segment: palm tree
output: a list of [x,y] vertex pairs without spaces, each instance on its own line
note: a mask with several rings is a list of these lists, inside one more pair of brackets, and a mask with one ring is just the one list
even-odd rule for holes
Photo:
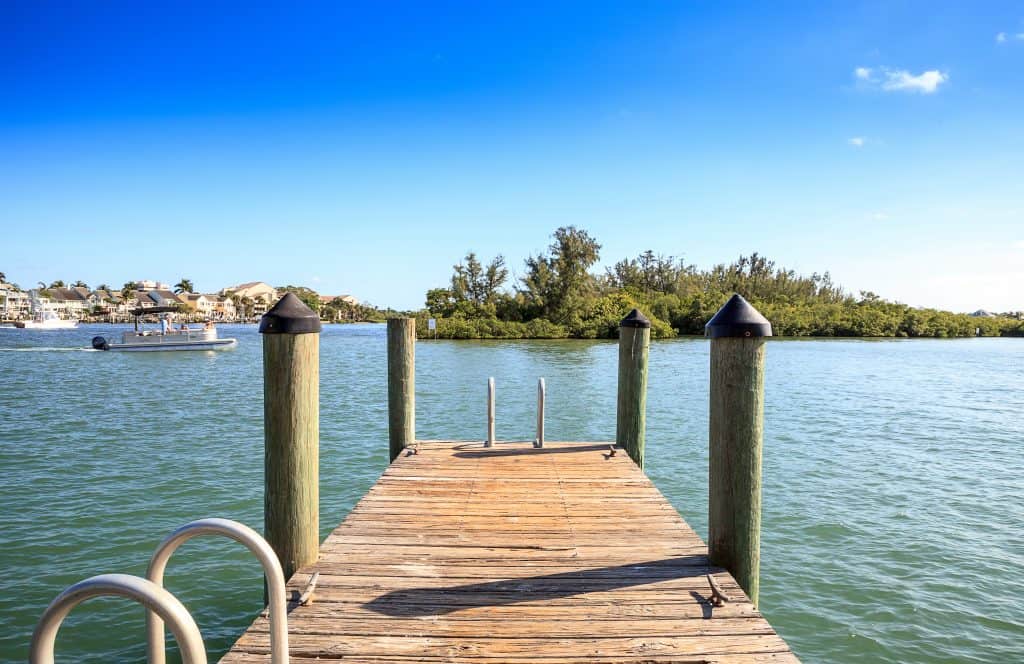
[[96,287],[96,290],[103,291],[109,291],[111,290],[109,285],[105,283],[102,283]]
[[252,299],[246,296],[240,298],[239,304],[241,305],[242,315],[242,320],[248,320],[250,310],[252,309],[253,301]]
[[65,283],[61,280],[55,280],[50,284],[49,288],[63,288],[65,287]]
[[189,293],[193,292],[194,286],[190,279],[182,278],[174,287],[174,293],[179,294],[185,293]]
[[78,280],[72,284],[73,289],[74,288],[79,288],[79,287],[88,289],[88,285],[83,281],[82,280]]
[[136,287],[134,282],[127,282],[122,286],[121,292],[122,298],[126,301],[130,298],[135,291]]
[[6,277],[5,273],[1,272],[0,273],[0,284],[6,283]]

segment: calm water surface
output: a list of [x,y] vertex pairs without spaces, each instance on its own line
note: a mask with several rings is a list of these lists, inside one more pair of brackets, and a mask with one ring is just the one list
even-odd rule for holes
[[[761,609],[774,627],[806,662],[1024,662],[1024,339],[973,339],[953,341],[772,341],[768,348]],[[32,627],[47,603],[67,585],[100,572],[144,573],[152,548],[172,529],[196,517],[223,516],[262,526],[262,399],[260,339],[253,326],[222,327],[241,344],[235,352],[130,354],[77,351],[109,326],[86,326],[74,331],[0,331],[0,661],[24,660]],[[480,439],[484,434],[486,377],[497,377],[499,438],[532,438],[536,377],[547,377],[549,439],[606,440],[614,437],[616,345],[608,342],[527,341],[521,342],[421,342],[417,349],[417,419],[419,437]],[[321,350],[321,525],[325,536],[371,485],[387,463],[385,342],[382,326],[325,327]],[[648,473],[695,529],[706,537],[707,409],[707,342],[680,339],[652,345],[648,405]],[[207,538],[186,543],[168,567],[167,585],[194,613],[212,657],[225,652],[262,606],[262,570],[236,543]],[[143,611],[125,600],[94,600],[72,613],[57,639],[58,661],[143,661]]]

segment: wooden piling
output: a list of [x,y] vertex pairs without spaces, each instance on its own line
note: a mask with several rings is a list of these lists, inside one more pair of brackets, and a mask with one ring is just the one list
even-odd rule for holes
[[259,330],[263,337],[265,452],[265,488],[264,505],[265,537],[278,556],[286,579],[296,570],[317,560],[319,544],[319,335],[321,327],[319,317],[294,294],[288,293],[261,319]]
[[392,462],[401,454],[402,450],[415,444],[415,318],[393,318],[387,320],[388,391],[390,459]]
[[771,336],[771,324],[752,306],[736,293],[706,325],[706,334],[710,339],[709,514],[709,557],[712,563],[727,568],[755,605],[758,601],[759,585],[762,461],[765,348],[766,337]]
[[645,429],[646,423],[646,396],[651,322],[635,308],[620,323],[616,441],[642,470],[644,463]]

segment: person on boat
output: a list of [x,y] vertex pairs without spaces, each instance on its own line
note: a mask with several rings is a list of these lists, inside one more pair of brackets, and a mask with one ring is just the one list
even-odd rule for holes
[[161,318],[161,332],[164,334],[168,334],[172,332],[171,324],[168,318],[164,317],[165,318]]
[[210,320],[206,320],[204,326],[204,330],[209,331],[214,329],[214,325],[212,321]]

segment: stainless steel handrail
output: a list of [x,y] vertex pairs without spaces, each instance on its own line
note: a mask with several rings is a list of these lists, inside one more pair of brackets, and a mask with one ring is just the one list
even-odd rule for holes
[[492,447],[495,441],[495,381],[492,376],[488,380],[487,422],[487,436],[484,445],[486,447]]
[[545,406],[546,392],[545,379],[542,377],[538,379],[537,394],[537,437],[535,441],[535,447],[539,448],[543,448],[544,444]]
[[[164,573],[169,558],[179,546],[189,539],[203,535],[223,535],[245,545],[259,560],[263,567],[267,581],[271,643],[271,664],[286,664],[289,660],[286,593],[284,575],[276,554],[264,538],[247,526],[235,521],[219,518],[207,518],[188,523],[174,531],[159,545],[152,558],[147,573],[147,578],[158,586],[162,586]],[[147,653],[149,664],[165,664],[164,631],[162,617],[151,611],[147,611]]]
[[148,612],[157,614],[169,624],[179,646],[184,664],[206,664],[207,660],[204,646],[200,632],[195,622],[184,606],[169,592],[153,582],[136,576],[121,574],[103,574],[86,579],[67,588],[52,601],[39,620],[32,637],[29,659],[30,664],[53,664],[55,639],[62,622],[74,607],[91,598],[101,596],[120,596],[135,600],[147,607]]

